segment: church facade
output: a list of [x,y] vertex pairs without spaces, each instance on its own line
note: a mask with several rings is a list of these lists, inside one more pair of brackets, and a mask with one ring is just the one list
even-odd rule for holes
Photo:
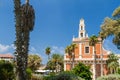
[[[85,64],[90,66],[92,68],[90,69],[93,75],[93,80],[95,80],[95,78],[96,78],[103,75],[107,75],[108,73],[107,64],[106,66],[106,61],[108,58],[108,56],[110,52],[106,50],[102,47],[102,42],[101,38],[98,38],[99,41],[98,42],[95,46],[95,49],[94,47],[89,45],[89,38],[86,32],[85,27],[84,19],[81,19],[79,25],[79,29],[78,36],[79,37],[75,38],[73,36],[72,43],[75,43],[76,45],[76,47],[74,53],[75,58],[74,59],[74,66],[78,64],[80,62],[84,63]],[[71,66],[71,62],[69,58],[69,56],[66,52],[64,55],[64,69],[65,71],[69,71]],[[93,52],[96,51],[96,53]]]

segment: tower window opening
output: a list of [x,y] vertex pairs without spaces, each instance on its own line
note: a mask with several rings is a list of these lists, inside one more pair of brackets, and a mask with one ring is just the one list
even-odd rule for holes
[[81,26],[81,30],[83,30],[83,26]]
[[83,37],[83,33],[81,33],[81,37]]

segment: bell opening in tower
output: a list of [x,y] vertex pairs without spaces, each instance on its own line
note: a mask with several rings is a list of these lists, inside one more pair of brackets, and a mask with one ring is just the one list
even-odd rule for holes
[[81,37],[83,37],[83,33],[81,33]]

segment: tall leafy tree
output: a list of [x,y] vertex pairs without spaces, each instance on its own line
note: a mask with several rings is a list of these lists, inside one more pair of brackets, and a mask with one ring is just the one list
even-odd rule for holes
[[79,63],[72,69],[73,73],[82,78],[86,80],[92,80],[91,76],[92,74],[90,70],[90,66],[86,66],[86,65],[80,62],[81,63]]
[[74,62],[75,54],[74,52],[75,52],[76,45],[77,44],[73,43],[72,44],[66,47],[65,50],[65,54],[66,52],[69,56],[71,63],[71,70],[74,66]]
[[32,55],[28,55],[28,68],[29,68],[33,71],[39,68],[41,64],[42,59],[41,58],[39,55],[31,54]]
[[49,56],[51,52],[51,48],[49,47],[48,46],[45,50],[45,52],[48,56],[48,61],[50,58],[50,56]]
[[94,35],[90,37],[89,40],[89,45],[92,46],[93,46],[94,50],[94,55],[93,53],[94,57],[94,60],[93,63],[94,61],[93,65],[95,69],[94,68],[94,73],[95,75],[94,76],[95,80],[96,80],[96,49],[95,45],[98,43],[98,39],[96,35]]
[[112,15],[112,18],[106,17],[104,20],[103,24],[101,26],[101,30],[99,36],[100,34],[100,37],[104,39],[108,37],[109,36],[113,35],[113,43],[118,47],[116,48],[120,49],[120,7],[119,7],[115,9]]
[[109,69],[110,69],[110,73],[112,74],[116,73],[119,66],[118,57],[114,55],[116,54],[112,53],[108,56],[107,64]]
[[16,39],[15,43],[16,49],[15,56],[16,54],[16,60],[17,68],[16,66],[17,70],[16,68],[17,72],[16,70],[17,74],[17,80],[24,80],[28,79],[25,77],[27,77],[26,72],[28,55],[29,41],[29,35],[30,31],[32,31],[33,30],[35,17],[34,10],[32,6],[32,5],[29,4],[29,0],[26,0],[26,3],[22,5],[21,6],[21,1],[19,0],[14,0],[14,5],[15,11],[14,9],[15,14],[15,18],[16,24],[15,23],[16,31]]

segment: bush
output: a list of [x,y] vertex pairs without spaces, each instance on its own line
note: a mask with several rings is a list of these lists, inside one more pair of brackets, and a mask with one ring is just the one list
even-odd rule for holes
[[12,80],[15,78],[14,74],[15,76],[14,71],[14,67],[12,63],[8,62],[7,62],[0,60],[0,80]]
[[92,80],[91,74],[92,76],[92,74],[90,70],[90,66],[86,66],[86,65],[80,62],[78,62],[80,63],[76,65],[72,70],[74,74],[80,77],[85,79],[86,80]]
[[118,74],[109,74],[111,75],[103,76],[96,79],[98,80],[120,80],[120,75]]
[[32,70],[29,68],[27,68],[26,71],[28,79],[31,79],[32,74]]
[[45,80],[85,80],[81,78],[70,72],[61,72],[60,74],[53,76],[48,76],[43,79]]
[[31,80],[44,80],[43,77],[43,75],[39,74],[33,74]]
[[120,74],[120,68],[118,68],[117,73]]

